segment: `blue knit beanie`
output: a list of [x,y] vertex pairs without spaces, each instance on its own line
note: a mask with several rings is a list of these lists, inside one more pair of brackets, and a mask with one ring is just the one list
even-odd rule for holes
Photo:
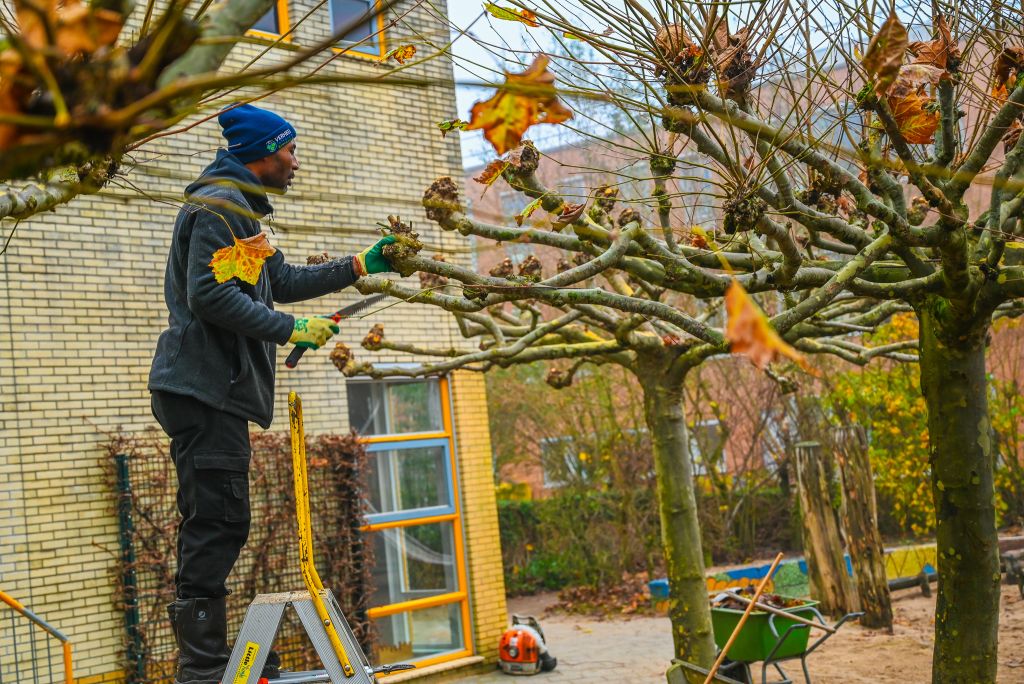
[[287,120],[272,112],[246,103],[221,112],[218,119],[228,143],[228,150],[243,163],[251,162],[273,154],[296,136],[296,130]]

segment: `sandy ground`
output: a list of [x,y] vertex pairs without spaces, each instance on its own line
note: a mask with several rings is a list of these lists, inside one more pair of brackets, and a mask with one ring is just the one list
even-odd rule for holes
[[[671,634],[668,619],[661,617],[641,617],[599,620],[575,616],[549,615],[540,619],[552,653],[558,658],[558,669],[530,680],[542,684],[547,681],[590,683],[665,683],[664,672],[671,654]],[[935,599],[922,596],[918,588],[894,593],[895,626],[893,635],[866,629],[854,623],[845,625],[807,659],[813,684],[839,684],[880,683],[921,684],[931,681],[932,637]],[[1016,588],[1003,585],[1001,608],[998,683],[1003,684],[1024,684],[1024,603]],[[553,594],[510,599],[508,612],[541,616],[554,601]],[[494,684],[513,681],[507,676],[497,672],[467,678],[461,681],[476,684]],[[799,661],[791,661],[787,673],[802,683]],[[769,677],[769,682],[779,682],[778,675]],[[759,669],[755,681],[761,682]]]

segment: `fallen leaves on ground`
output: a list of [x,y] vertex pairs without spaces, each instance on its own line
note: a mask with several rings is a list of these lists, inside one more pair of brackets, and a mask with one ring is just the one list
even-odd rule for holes
[[236,236],[233,245],[217,250],[209,264],[218,283],[223,283],[235,277],[249,284],[256,284],[266,259],[273,255],[277,251],[269,242],[265,233],[239,240]]
[[540,54],[524,72],[517,74],[506,72],[506,81],[489,100],[475,103],[472,108],[469,130],[483,129],[485,137],[500,155],[520,144],[526,130],[534,124],[555,124],[572,119],[573,113],[558,100],[554,84],[555,76],[547,70],[550,58]]
[[620,583],[607,587],[570,587],[561,590],[558,595],[559,601],[548,611],[597,616],[628,615],[655,615],[657,612],[648,587],[649,575],[645,572],[623,573]]
[[772,327],[766,316],[740,284],[734,279],[725,293],[725,299],[727,314],[726,338],[730,344],[731,353],[747,355],[759,369],[764,369],[781,355],[788,357],[806,370],[810,368],[804,356],[784,341]]

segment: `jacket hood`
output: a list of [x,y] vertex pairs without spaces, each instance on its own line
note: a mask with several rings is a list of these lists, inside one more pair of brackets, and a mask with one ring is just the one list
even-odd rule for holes
[[229,183],[236,186],[242,193],[253,211],[260,216],[264,216],[272,212],[273,208],[262,185],[257,176],[236,157],[224,148],[218,150],[215,160],[207,166],[197,179],[187,186],[185,193],[186,197],[196,193],[199,189],[211,185],[218,185]]

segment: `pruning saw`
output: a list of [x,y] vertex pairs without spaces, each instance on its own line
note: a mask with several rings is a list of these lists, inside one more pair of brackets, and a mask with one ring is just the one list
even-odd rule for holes
[[[384,299],[386,294],[376,294],[344,307],[327,317],[339,324],[342,319],[347,318]],[[291,351],[284,364],[289,368],[295,368],[302,356],[309,347],[297,346]]]

